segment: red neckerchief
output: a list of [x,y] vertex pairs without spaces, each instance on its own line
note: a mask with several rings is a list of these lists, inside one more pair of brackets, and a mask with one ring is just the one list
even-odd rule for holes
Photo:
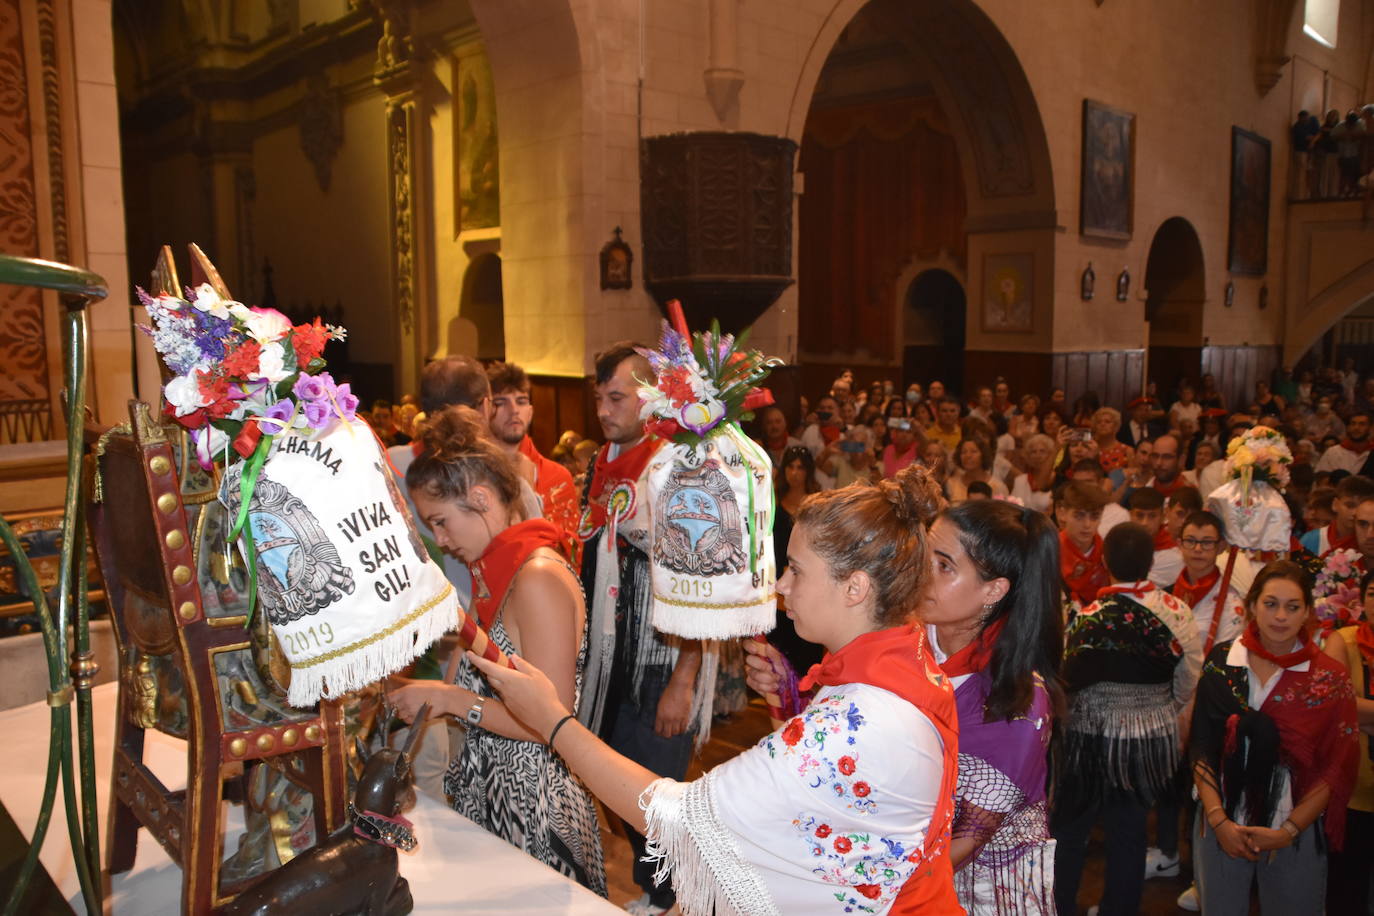
[[1110,583],[1110,577],[1103,562],[1102,538],[1095,534],[1092,546],[1086,554],[1080,551],[1064,531],[1060,532],[1060,567],[1061,577],[1075,599],[1086,605],[1095,600],[1099,590]]
[[508,527],[495,536],[481,555],[470,567],[472,582],[472,609],[476,610],[482,627],[486,629],[490,627],[514,576],[532,552],[541,547],[548,547],[562,553],[564,532],[560,527],[543,518],[527,520]]
[[957,713],[953,693],[948,680],[935,663],[921,626],[907,625],[862,634],[835,653],[828,653],[820,664],[813,665],[799,686],[804,691],[816,686],[862,683],[885,689],[912,704],[924,714],[940,734],[943,746],[943,766],[940,792],[921,851],[909,854],[918,867],[902,888],[888,913],[895,914],[952,914],[962,912],[957,903],[948,848],[953,815],[952,798],[957,778]]
[[1178,490],[1188,485],[1182,474],[1178,474],[1170,484],[1161,484],[1156,477],[1151,483],[1151,487],[1163,495],[1166,499]]
[[1292,651],[1283,655],[1276,655],[1263,646],[1256,620],[1252,619],[1241,636],[1241,642],[1250,652],[1282,668],[1290,668],[1305,661],[1312,661],[1320,652],[1314,642],[1304,633],[1300,633],[1298,647]]
[[542,455],[534,445],[530,437],[526,436],[519,445],[519,452],[533,462],[536,468],[535,492],[539,496],[543,517],[560,526],[565,534],[564,551],[577,567],[580,544],[576,536],[579,519],[578,494],[571,474],[564,466]]
[[649,460],[661,445],[661,440],[647,436],[628,450],[623,448],[616,459],[609,459],[610,443],[603,447],[597,456],[587,494],[587,516],[582,525],[583,532],[599,530],[607,524],[607,501],[612,490],[623,481],[633,487],[643,472]]
[[[1191,608],[1195,608],[1206,596],[1217,583],[1221,576],[1221,571],[1215,564],[1211,571],[1196,583],[1192,583],[1186,567],[1181,571],[1170,591],[1173,595],[1183,601]],[[1216,613],[1220,614],[1224,596],[1219,596]]]
[[1156,533],[1154,537],[1154,550],[1157,552],[1170,549],[1178,546],[1167,526],[1162,524],[1160,528]]
[[1356,635],[1356,643],[1367,667],[1374,667],[1374,627],[1367,618],[1359,623]]
[[1096,598],[1102,598],[1115,594],[1123,594],[1138,600],[1156,589],[1154,584],[1146,580],[1132,583],[1118,583],[1099,589]]
[[1005,616],[988,626],[966,646],[946,659],[940,666],[943,672],[951,678],[982,671],[990,663],[993,649],[1005,623]]
[[1321,555],[1324,557],[1333,551],[1341,549],[1356,549],[1357,545],[1353,532],[1349,537],[1337,537],[1337,529],[1335,520],[1327,528],[1326,532],[1327,536],[1327,550]]
[[1341,446],[1347,450],[1359,455],[1364,454],[1374,448],[1374,438],[1367,436],[1363,441],[1356,442],[1347,437],[1342,440]]
[[785,432],[779,439],[769,439],[765,440],[765,448],[770,452],[775,452],[782,453],[785,449],[787,445],[789,437]]

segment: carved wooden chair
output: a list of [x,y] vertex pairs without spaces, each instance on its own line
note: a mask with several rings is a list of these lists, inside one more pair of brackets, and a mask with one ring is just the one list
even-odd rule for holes
[[[228,902],[252,880],[224,875],[223,799],[239,787],[246,763],[262,760],[313,796],[314,836],[322,838],[345,820],[347,761],[341,703],[325,702],[312,711],[290,708],[275,673],[264,663],[263,641],[272,638],[265,625],[250,628],[242,561],[225,537],[230,521],[215,497],[215,478],[202,470],[181,430],[154,422],[146,403],[130,403],[131,424],[104,433],[95,449],[97,481],[89,513],[119,647],[120,687],[112,776],[108,866],[112,875],[133,868],[138,827],[146,827],[183,871],[182,906],[187,913],[206,913]],[[187,745],[187,789],[170,792],[143,762],[145,732],[153,728],[185,738]],[[278,848],[282,863],[300,849]],[[176,289],[174,271],[164,289]]]

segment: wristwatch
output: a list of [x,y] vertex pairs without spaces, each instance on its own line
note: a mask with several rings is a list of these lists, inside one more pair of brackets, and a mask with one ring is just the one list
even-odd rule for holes
[[467,712],[465,718],[468,725],[473,726],[479,726],[483,716],[484,705],[487,698],[482,696],[477,696],[474,702]]

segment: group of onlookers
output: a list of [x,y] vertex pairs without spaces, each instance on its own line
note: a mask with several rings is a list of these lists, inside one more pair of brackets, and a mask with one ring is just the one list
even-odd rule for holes
[[1351,108],[1343,116],[1338,109],[1328,109],[1322,119],[1305,109],[1299,112],[1290,132],[1293,155],[1291,197],[1300,200],[1356,197],[1366,191],[1368,183],[1365,178],[1374,168],[1374,104],[1367,104],[1358,109]]

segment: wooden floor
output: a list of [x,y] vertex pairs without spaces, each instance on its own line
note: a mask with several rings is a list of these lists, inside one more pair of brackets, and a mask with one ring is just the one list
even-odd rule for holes
[[[717,722],[708,743],[689,768],[688,779],[693,778],[752,746],[771,729],[762,700],[754,699],[746,709],[727,720]],[[610,900],[621,905],[640,896],[640,890],[632,880],[630,848],[622,833],[607,830],[604,817],[602,833]],[[1190,846],[1184,840],[1184,865],[1179,878],[1150,880],[1145,883],[1141,912],[1147,916],[1184,913],[1176,907],[1176,899],[1191,881]],[[1103,885],[1103,862],[1100,832],[1094,836],[1079,896],[1080,914],[1099,900]],[[1149,837],[1154,838],[1154,828],[1151,822]]]

